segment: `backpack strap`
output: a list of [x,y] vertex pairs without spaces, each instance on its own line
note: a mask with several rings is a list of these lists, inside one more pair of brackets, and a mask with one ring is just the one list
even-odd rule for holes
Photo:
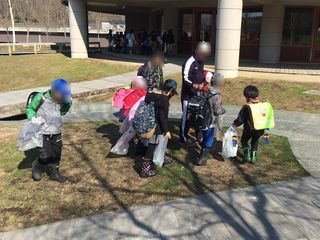
[[45,100],[45,94],[48,92],[43,92],[43,95],[37,108],[36,107],[36,112],[37,112],[44,102]]

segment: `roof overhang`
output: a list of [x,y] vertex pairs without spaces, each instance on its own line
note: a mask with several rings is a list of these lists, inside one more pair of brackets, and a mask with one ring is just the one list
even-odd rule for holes
[[[89,12],[90,11],[105,12],[109,13],[124,14],[131,11],[135,12],[140,11],[148,11],[152,9],[158,9],[170,7],[186,8],[189,7],[215,7],[218,0],[196,0],[198,1],[190,0],[86,0]],[[243,0],[245,6],[254,6],[274,4],[280,4],[288,6],[320,6],[320,0],[262,0]],[[68,0],[61,0],[62,3],[66,5],[68,4]]]

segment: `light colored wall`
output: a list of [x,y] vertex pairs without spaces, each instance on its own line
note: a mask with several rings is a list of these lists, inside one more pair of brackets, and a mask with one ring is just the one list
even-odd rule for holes
[[274,5],[263,5],[263,15],[260,40],[259,61],[261,62],[274,63],[279,62],[280,58],[283,29],[284,22],[285,8],[283,5],[276,4]]
[[69,19],[70,31],[71,53],[71,57],[74,58],[88,58],[87,45],[88,47],[88,33],[87,14],[86,1],[82,0],[68,0],[69,8]]
[[215,63],[216,72],[223,74],[225,78],[233,78],[238,76],[239,61],[240,49],[241,25],[242,19],[242,10],[243,4],[242,0],[218,0],[217,19],[216,42]]

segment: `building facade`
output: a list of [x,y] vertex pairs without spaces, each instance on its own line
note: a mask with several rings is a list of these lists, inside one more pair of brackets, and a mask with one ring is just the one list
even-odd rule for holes
[[160,0],[70,0],[62,2],[69,5],[72,57],[79,58],[87,57],[88,40],[87,35],[87,11],[98,11],[117,14],[122,14],[126,16],[126,29],[138,31],[143,28],[149,31],[153,30],[159,33],[171,29],[174,33],[176,40],[176,52],[180,54],[191,54],[198,41],[206,41],[211,43],[213,49],[212,54],[215,58],[216,70],[228,77],[236,77],[238,73],[239,59],[246,59],[269,63],[286,62],[302,62],[307,63],[320,62],[320,0],[198,0],[172,0],[168,1]]

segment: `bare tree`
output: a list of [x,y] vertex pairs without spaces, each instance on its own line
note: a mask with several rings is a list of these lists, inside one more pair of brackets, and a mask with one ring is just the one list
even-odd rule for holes
[[59,4],[55,6],[54,11],[54,20],[53,20],[57,25],[57,27],[62,28],[63,28],[65,40],[67,39],[67,30],[69,22],[68,7],[64,6],[66,5]]
[[29,41],[29,35],[30,29],[34,23],[38,21],[38,16],[36,15],[40,12],[42,12],[42,9],[36,9],[36,1],[32,0],[20,0],[16,5],[16,10],[27,31],[27,35],[26,39],[28,43]]
[[[9,10],[11,20],[12,30],[13,40],[13,44],[16,44],[15,29],[15,25],[13,13],[12,8],[11,0],[8,0]],[[12,50],[15,50],[15,46],[13,46],[14,49]]]

